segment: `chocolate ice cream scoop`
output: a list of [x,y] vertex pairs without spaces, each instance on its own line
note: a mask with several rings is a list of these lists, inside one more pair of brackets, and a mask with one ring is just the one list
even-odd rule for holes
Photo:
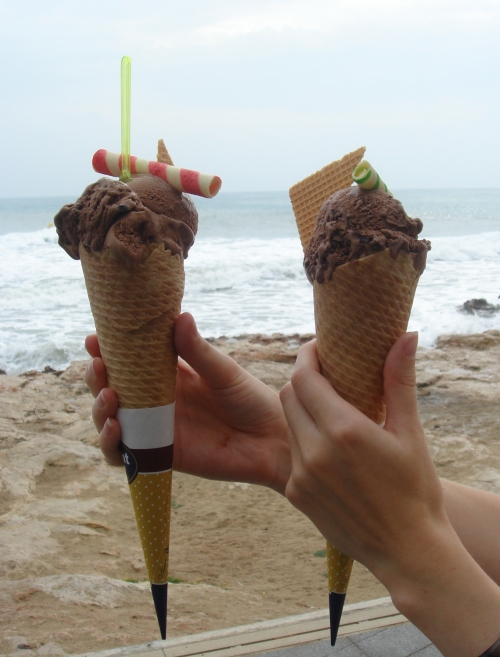
[[90,252],[99,252],[108,249],[124,260],[129,269],[149,255],[151,246],[162,244],[174,255],[181,254],[186,258],[194,240],[198,225],[198,217],[196,209],[190,198],[174,189],[166,182],[153,176],[145,175],[133,179],[127,184],[114,180],[103,178],[88,186],[76,202],[63,207],[54,219],[59,237],[59,243],[73,259],[79,259],[80,244]]
[[415,255],[414,266],[420,273],[425,267],[427,252],[430,248],[430,243],[417,237],[423,226],[421,220],[408,217],[401,203],[385,192],[377,190],[365,190],[356,185],[336,192],[323,204],[318,215],[315,231],[305,252],[304,265],[309,280],[321,283],[326,279],[331,280],[336,267],[387,249],[393,258],[397,258],[401,251]]

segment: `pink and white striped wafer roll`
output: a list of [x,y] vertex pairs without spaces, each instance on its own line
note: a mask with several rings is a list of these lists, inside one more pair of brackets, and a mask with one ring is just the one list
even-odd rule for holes
[[[220,189],[222,182],[219,177],[169,165],[165,163],[138,158],[130,155],[130,174],[150,174],[163,179],[178,191],[210,198],[214,197]],[[101,174],[120,177],[122,172],[122,156],[100,148],[93,156],[92,163],[94,170]]]

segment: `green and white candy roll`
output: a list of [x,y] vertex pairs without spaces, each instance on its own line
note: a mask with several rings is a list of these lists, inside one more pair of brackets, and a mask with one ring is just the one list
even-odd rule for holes
[[371,189],[384,191],[392,196],[391,192],[388,190],[387,186],[382,180],[377,172],[367,160],[363,160],[358,165],[352,174],[352,178],[358,185],[364,189],[371,190]]

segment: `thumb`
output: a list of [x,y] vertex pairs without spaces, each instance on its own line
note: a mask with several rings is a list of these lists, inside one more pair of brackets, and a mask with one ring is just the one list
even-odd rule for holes
[[193,344],[197,342],[200,337],[193,317],[190,313],[184,312],[176,320],[174,327],[174,340],[175,346],[180,356],[186,360],[187,355],[189,359],[189,354],[193,348]]
[[384,370],[384,389],[387,412],[386,419],[386,428],[396,433],[400,430],[411,429],[418,419],[415,365],[415,358],[418,341],[418,332],[403,334],[391,348],[386,360]]
[[179,355],[204,381],[208,386],[216,388],[225,388],[236,385],[245,378],[243,369],[230,357],[224,354],[206,341],[198,332],[194,318],[188,313],[183,313],[176,320],[174,331],[174,342]]

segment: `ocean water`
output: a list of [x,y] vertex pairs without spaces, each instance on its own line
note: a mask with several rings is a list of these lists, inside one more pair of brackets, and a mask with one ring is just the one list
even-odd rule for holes
[[[186,289],[182,308],[194,315],[203,336],[235,336],[247,333],[314,333],[312,290],[302,269],[302,252],[287,193],[222,193],[213,200],[196,199],[200,220],[200,230],[186,263]],[[0,199],[0,368],[11,373],[46,367],[63,368],[72,360],[85,358],[84,338],[94,327],[86,294],[80,263],[69,258],[58,245],[55,229],[49,225],[59,208],[75,198],[47,198],[43,199]],[[496,306],[500,301],[500,189],[479,190],[394,190],[410,216],[421,218],[424,224],[423,236],[433,241],[427,267],[419,283],[409,327],[420,332],[420,344],[432,347],[440,334],[468,333],[500,328],[500,313],[489,317],[462,314],[458,309],[470,298],[484,298]]]

